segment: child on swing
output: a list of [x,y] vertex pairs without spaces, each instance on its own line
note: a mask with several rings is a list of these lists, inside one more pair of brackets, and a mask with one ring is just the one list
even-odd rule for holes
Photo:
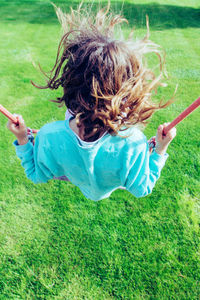
[[[71,15],[62,13],[61,9],[57,9],[57,14],[64,30],[64,34],[59,45],[56,61],[47,82],[46,86],[41,87],[34,85],[39,88],[48,88],[52,89],[63,88],[63,95],[54,101],[67,106],[66,120],[50,123],[42,127],[36,137],[34,146],[28,138],[27,133],[27,128],[22,117],[18,116],[18,126],[9,120],[8,129],[13,132],[17,139],[14,143],[17,155],[20,159],[25,170],[27,177],[35,183],[43,183],[55,178],[68,180],[78,187],[87,198],[94,200],[98,200],[109,197],[113,191],[119,188],[124,188],[137,197],[142,197],[151,193],[159,176],[168,156],[166,150],[176,134],[176,128],[171,129],[165,137],[163,131],[167,124],[160,125],[157,130],[156,145],[153,151],[149,151],[148,141],[137,125],[146,123],[155,111],[167,107],[171,102],[155,104],[151,100],[152,94],[161,83],[163,62],[156,45],[148,39],[148,34],[143,40],[137,41],[113,38],[116,25],[127,20],[118,16],[109,15],[109,4],[106,10],[100,10],[92,21],[87,15],[85,18],[80,7],[77,11],[71,10]],[[157,78],[144,62],[144,53],[155,53],[159,57],[161,73]]]

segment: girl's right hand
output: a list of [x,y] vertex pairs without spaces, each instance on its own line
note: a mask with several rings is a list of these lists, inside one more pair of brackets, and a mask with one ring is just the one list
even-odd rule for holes
[[16,124],[9,120],[7,124],[7,128],[16,136],[19,145],[23,145],[27,143],[28,141],[28,139],[27,128],[23,119],[22,116],[14,114],[15,117],[17,117],[18,123]]
[[168,123],[164,123],[164,124],[159,126],[157,131],[156,138],[156,145],[155,149],[156,153],[161,154],[159,155],[164,155],[166,152],[169,145],[174,138],[175,138],[176,134],[176,129],[175,127],[168,131],[168,132],[165,136],[164,133],[164,128],[165,128],[170,124]]

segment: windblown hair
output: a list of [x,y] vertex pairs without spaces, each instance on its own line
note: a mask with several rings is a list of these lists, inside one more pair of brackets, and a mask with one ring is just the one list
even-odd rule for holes
[[[60,103],[64,103],[71,113],[76,119],[76,123],[80,131],[81,138],[88,142],[97,139],[103,132],[107,131],[111,134],[115,135],[120,134],[120,131],[128,128],[138,123],[145,124],[155,111],[169,105],[170,101],[164,104],[160,103],[156,104],[151,101],[152,92],[157,90],[158,86],[162,85],[164,59],[162,57],[159,50],[159,46],[149,40],[149,34],[148,17],[147,20],[147,34],[142,40],[133,41],[131,34],[126,40],[123,38],[117,39],[113,37],[116,29],[120,23],[129,21],[119,15],[113,15],[109,13],[110,5],[108,4],[107,8],[99,10],[95,17],[87,16],[80,5],[76,11],[72,9],[70,14],[63,13],[60,8],[56,8],[56,12],[64,32],[58,48],[57,58],[54,66],[49,75],[43,72],[47,79],[47,84],[44,86],[33,85],[39,88],[49,88],[53,90],[63,86],[64,95],[53,101]],[[148,68],[144,56],[148,53],[155,53],[159,61],[159,76],[156,77],[154,73]]]

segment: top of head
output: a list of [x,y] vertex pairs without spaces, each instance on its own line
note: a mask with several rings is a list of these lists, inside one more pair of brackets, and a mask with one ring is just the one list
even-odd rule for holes
[[79,7],[77,11],[71,10],[71,14],[65,14],[58,8],[56,11],[63,28],[64,34],[59,45],[56,62],[49,79],[46,88],[56,89],[60,86],[63,86],[64,93],[61,98],[57,98],[58,103],[64,102],[71,113],[76,116],[77,125],[83,129],[83,136],[88,138],[105,129],[114,134],[118,133],[120,129],[131,126],[139,122],[144,123],[153,113],[157,109],[162,107],[151,103],[151,93],[160,85],[161,75],[157,77],[154,74],[144,63],[144,54],[151,52],[156,53],[159,58],[161,72],[163,62],[156,45],[148,39],[148,30],[144,39],[134,42],[130,36],[126,41],[122,36],[118,40],[114,37],[116,26],[127,20],[118,15],[116,16],[109,14],[109,6],[105,9],[100,11],[92,17],[86,12]]

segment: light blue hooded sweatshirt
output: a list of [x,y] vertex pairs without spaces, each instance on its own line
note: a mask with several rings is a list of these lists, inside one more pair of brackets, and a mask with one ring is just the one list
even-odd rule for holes
[[[24,145],[18,145],[17,141],[14,142],[17,156],[21,159],[22,166],[24,167],[27,177],[35,183],[44,183],[56,177],[65,176],[75,185],[80,188],[83,194],[88,198],[96,201],[109,197],[112,192],[117,189],[123,187],[136,197],[143,197],[151,193],[154,186],[160,175],[162,169],[165,164],[168,154],[162,155],[157,154],[155,151],[151,154],[149,152],[149,146],[146,138],[140,130],[134,127],[125,131],[120,132],[120,136],[114,136],[106,134],[96,141],[91,143],[84,142],[73,132],[69,125],[69,120],[59,121],[47,124],[41,128],[36,137],[34,146],[30,141]],[[123,135],[129,137],[120,137]]]

